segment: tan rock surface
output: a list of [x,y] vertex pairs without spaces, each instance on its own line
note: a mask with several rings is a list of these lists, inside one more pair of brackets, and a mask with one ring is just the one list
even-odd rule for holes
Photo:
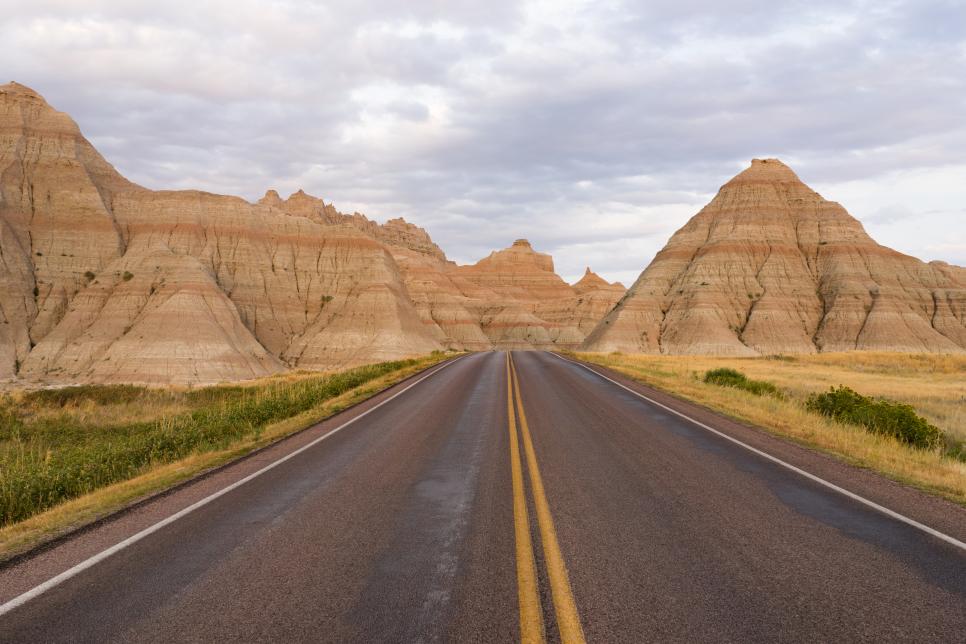
[[606,314],[610,312],[627,291],[626,287],[619,282],[609,283],[587,267],[585,275],[572,286],[578,295],[573,310],[573,315],[576,326],[581,335],[585,337],[589,335]]
[[116,191],[136,188],[114,171],[81,134],[75,123],[65,114],[55,111],[35,92],[15,82],[0,86],[0,272],[0,306],[3,330],[0,334],[0,375],[10,374],[17,362],[23,363],[32,343],[41,340],[63,315],[71,297],[85,285],[84,272],[99,270],[122,254],[124,247],[112,209],[112,196]]
[[134,244],[123,257],[109,264],[72,300],[66,316],[31,352],[23,369],[23,376],[60,379],[76,382],[125,382],[154,384],[182,381],[209,383],[261,377],[284,370],[284,365],[262,347],[242,322],[234,305],[224,294],[207,268],[193,256],[175,254],[160,242],[150,249]]
[[[92,148],[69,117],[52,109],[37,93],[16,84],[0,86],[0,251],[0,303],[4,324],[0,324],[0,377],[11,375],[22,364],[21,376],[63,381],[92,380],[155,382],[207,382],[214,378],[239,379],[272,372],[286,366],[327,369],[432,351],[442,347],[421,321],[387,245],[373,236],[416,247],[424,254],[442,254],[421,230],[399,221],[382,228],[359,215],[344,217],[330,207],[310,212],[316,201],[303,194],[286,207],[305,213],[284,211],[277,195],[267,195],[260,206],[241,199],[194,191],[148,191],[126,181]],[[139,268],[133,280],[109,289],[101,276],[107,268],[140,266],[147,256],[171,276],[164,283],[184,281],[184,288],[155,291],[145,302]],[[165,358],[162,354],[180,341],[182,348]],[[163,321],[184,320],[174,326]],[[168,253],[163,263],[157,253]]]
[[715,198],[668,241],[614,310],[599,323],[582,346],[587,350],[683,354],[749,355],[821,351],[872,350],[956,352],[966,349],[966,281],[961,268],[925,263],[874,243],[860,224],[838,204],[826,200],[802,183],[793,171],[776,159],[752,161],[752,166],[724,185]]
[[422,229],[399,218],[379,224],[358,213],[347,215],[301,190],[284,199],[271,189],[256,205],[239,198],[194,191],[150,191],[126,181],[92,148],[69,117],[53,109],[35,92],[17,84],[0,86],[0,315],[0,378],[13,375],[50,381],[210,382],[259,376],[288,367],[328,369],[422,353],[446,347],[479,350],[497,347],[575,347],[582,341],[592,315],[599,315],[616,296],[614,286],[586,277],[578,291],[554,274],[552,259],[521,240],[470,267],[456,267]]
[[456,267],[454,281],[471,300],[467,307],[479,315],[481,328],[496,348],[576,348],[584,338],[577,326],[576,310],[578,297],[575,290],[555,273],[552,258],[548,255],[535,251],[527,240],[521,239],[515,241],[509,248],[494,252],[474,265]]
[[494,348],[574,348],[581,343],[585,335],[623,293],[624,287],[591,278],[581,286],[589,293],[585,298],[555,274],[551,256],[534,251],[527,240],[518,240],[509,248],[494,253],[471,266],[458,266],[449,261],[425,231],[401,219],[391,220],[381,225],[358,214],[344,215],[329,204],[300,190],[284,201],[271,189],[259,202],[314,221],[352,226],[384,244],[398,266],[407,290],[426,331],[443,346],[456,349],[483,350]]
[[[329,224],[262,206],[253,206],[242,199],[198,192],[143,192],[116,199],[116,208],[127,232],[136,238],[161,241],[177,253],[196,256],[209,266],[223,290],[236,306],[244,323],[267,350],[295,368],[324,369],[370,362],[364,355],[367,351],[374,356],[397,358],[442,348],[421,323],[387,247],[348,224]],[[342,321],[368,318],[368,323],[348,329]],[[322,341],[340,347],[341,352],[319,350]],[[414,338],[401,338],[404,333],[416,334]]]
[[496,251],[473,265],[458,267],[457,274],[465,281],[489,290],[503,297],[531,300],[544,300],[566,298],[573,295],[573,289],[554,272],[553,260],[550,255],[536,252],[526,239],[518,239],[507,249]]

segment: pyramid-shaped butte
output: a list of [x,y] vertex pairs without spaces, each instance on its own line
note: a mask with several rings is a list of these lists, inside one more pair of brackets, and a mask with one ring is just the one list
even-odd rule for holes
[[627,293],[627,297],[596,326],[583,345],[585,350],[681,354],[750,355],[796,352],[871,350],[930,352],[960,352],[966,349],[966,269],[935,262],[928,264],[877,244],[841,205],[826,200],[804,184],[788,166],[775,159],[755,160],[750,167],[724,185],[713,200],[671,238]]

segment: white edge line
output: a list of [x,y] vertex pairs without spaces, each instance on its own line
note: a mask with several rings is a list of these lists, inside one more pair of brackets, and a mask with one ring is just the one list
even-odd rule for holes
[[966,547],[965,543],[906,516],[874,502],[769,454],[705,424],[687,415],[634,390],[582,363],[551,352],[555,357],[579,366],[645,400],[690,422],[706,430],[802,476],[901,522],[909,525],[965,551]]
[[81,562],[41,584],[0,605],[0,616],[4,615],[104,560],[196,510],[202,507],[309,449],[398,397],[423,381],[467,356],[461,356],[442,365],[413,382],[401,390],[339,426],[253,473],[204,498]]

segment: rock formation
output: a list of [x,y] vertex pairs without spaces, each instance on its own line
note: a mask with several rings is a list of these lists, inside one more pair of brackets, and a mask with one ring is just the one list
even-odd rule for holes
[[826,200],[802,183],[793,171],[776,159],[758,160],[722,187],[715,198],[674,235],[617,305],[588,336],[582,348],[590,351],[683,354],[753,355],[821,351],[870,350],[922,352],[959,352],[966,349],[966,270],[940,263],[929,264],[876,244],[857,221],[838,204]]
[[609,283],[587,267],[584,276],[572,286],[577,294],[577,300],[575,308],[575,320],[578,330],[585,336],[589,335],[606,314],[611,310],[626,292],[626,287],[619,282]]
[[133,248],[99,272],[90,285],[75,296],[65,317],[29,355],[23,369],[23,376],[48,375],[103,382],[138,382],[161,383],[177,380],[208,382],[259,377],[279,371],[284,366],[260,345],[242,322],[234,305],[222,292],[209,270],[195,257],[175,253],[157,241],[152,248]]
[[379,225],[358,213],[347,215],[300,190],[284,200],[272,189],[255,205],[239,198],[194,191],[149,191],[126,180],[85,140],[76,124],[30,89],[14,82],[0,87],[0,374],[54,382],[198,383],[253,378],[290,368],[330,369],[418,354],[444,348],[480,350],[496,347],[577,347],[589,328],[588,317],[601,313],[621,296],[612,285],[584,284],[579,292],[554,274],[552,260],[521,241],[469,267],[456,267],[423,230],[399,218]]
[[[39,95],[19,84],[0,86],[0,311],[0,377],[13,375],[58,381],[206,382],[262,376],[289,367],[326,369],[428,352],[442,347],[421,321],[391,254],[358,217],[333,216],[333,221],[292,214],[272,204],[252,205],[242,199],[192,191],[149,191],[124,180],[92,147],[69,117],[52,109]],[[387,237],[420,239],[418,234],[399,222],[381,234]]]
[[50,382],[199,383],[253,378],[292,368],[332,369],[444,349],[571,348],[610,351],[748,355],[862,349],[953,352],[966,349],[966,269],[937,262],[928,264],[877,245],[839,205],[823,200],[777,160],[758,161],[723,187],[715,199],[674,236],[629,291],[588,271],[572,286],[555,274],[553,260],[521,239],[470,266],[452,263],[424,230],[399,218],[379,224],[358,213],[346,214],[301,190],[285,199],[271,189],[255,205],[240,198],[195,191],[151,191],[125,180],[86,140],[75,123],[30,89],[14,82],[0,87],[0,379],[15,377]]

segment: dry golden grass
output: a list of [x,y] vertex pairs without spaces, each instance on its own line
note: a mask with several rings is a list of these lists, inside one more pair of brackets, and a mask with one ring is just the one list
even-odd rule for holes
[[[439,354],[419,360],[416,364],[398,370],[357,387],[306,412],[269,425],[262,431],[234,443],[228,449],[193,454],[177,461],[153,467],[137,477],[108,486],[64,503],[21,522],[0,528],[0,562],[86,524],[113,513],[147,496],[169,488],[202,472],[226,463],[299,431],[363,401],[406,378],[452,356]],[[253,385],[268,384],[281,378],[286,382],[319,376],[318,372],[297,372],[251,382]],[[164,415],[160,409],[143,408],[145,414],[157,413],[159,418]],[[86,414],[85,409],[67,409],[70,414]],[[136,419],[144,421],[144,416],[132,416]]]
[[[867,396],[886,397],[911,404],[931,422],[953,436],[966,440],[966,356],[915,355],[854,352],[850,353],[770,358],[730,358],[726,357],[578,354],[579,358],[609,367],[645,383],[682,396],[777,434],[826,451],[857,465],[874,469],[886,475],[966,505],[966,463],[944,457],[938,453],[913,449],[891,438],[870,433],[861,428],[838,423],[806,411],[802,404],[810,393],[826,390],[832,386],[845,385]],[[706,371],[722,367],[738,369],[752,379],[769,381],[779,386],[787,395],[785,400],[756,396],[740,390],[705,383],[700,379]]]
[[[102,404],[89,399],[68,402],[64,407],[29,401],[29,392],[37,389],[20,389],[8,388],[5,394],[33,419],[61,419],[64,415],[77,422],[97,426],[119,426],[131,423],[149,421],[177,415],[189,411],[199,405],[189,400],[190,393],[206,387],[169,386],[147,388],[133,400],[119,400],[110,404]],[[279,383],[292,383],[338,373],[334,371],[316,371],[296,370],[250,380],[207,386],[208,391],[241,388],[262,388]]]

